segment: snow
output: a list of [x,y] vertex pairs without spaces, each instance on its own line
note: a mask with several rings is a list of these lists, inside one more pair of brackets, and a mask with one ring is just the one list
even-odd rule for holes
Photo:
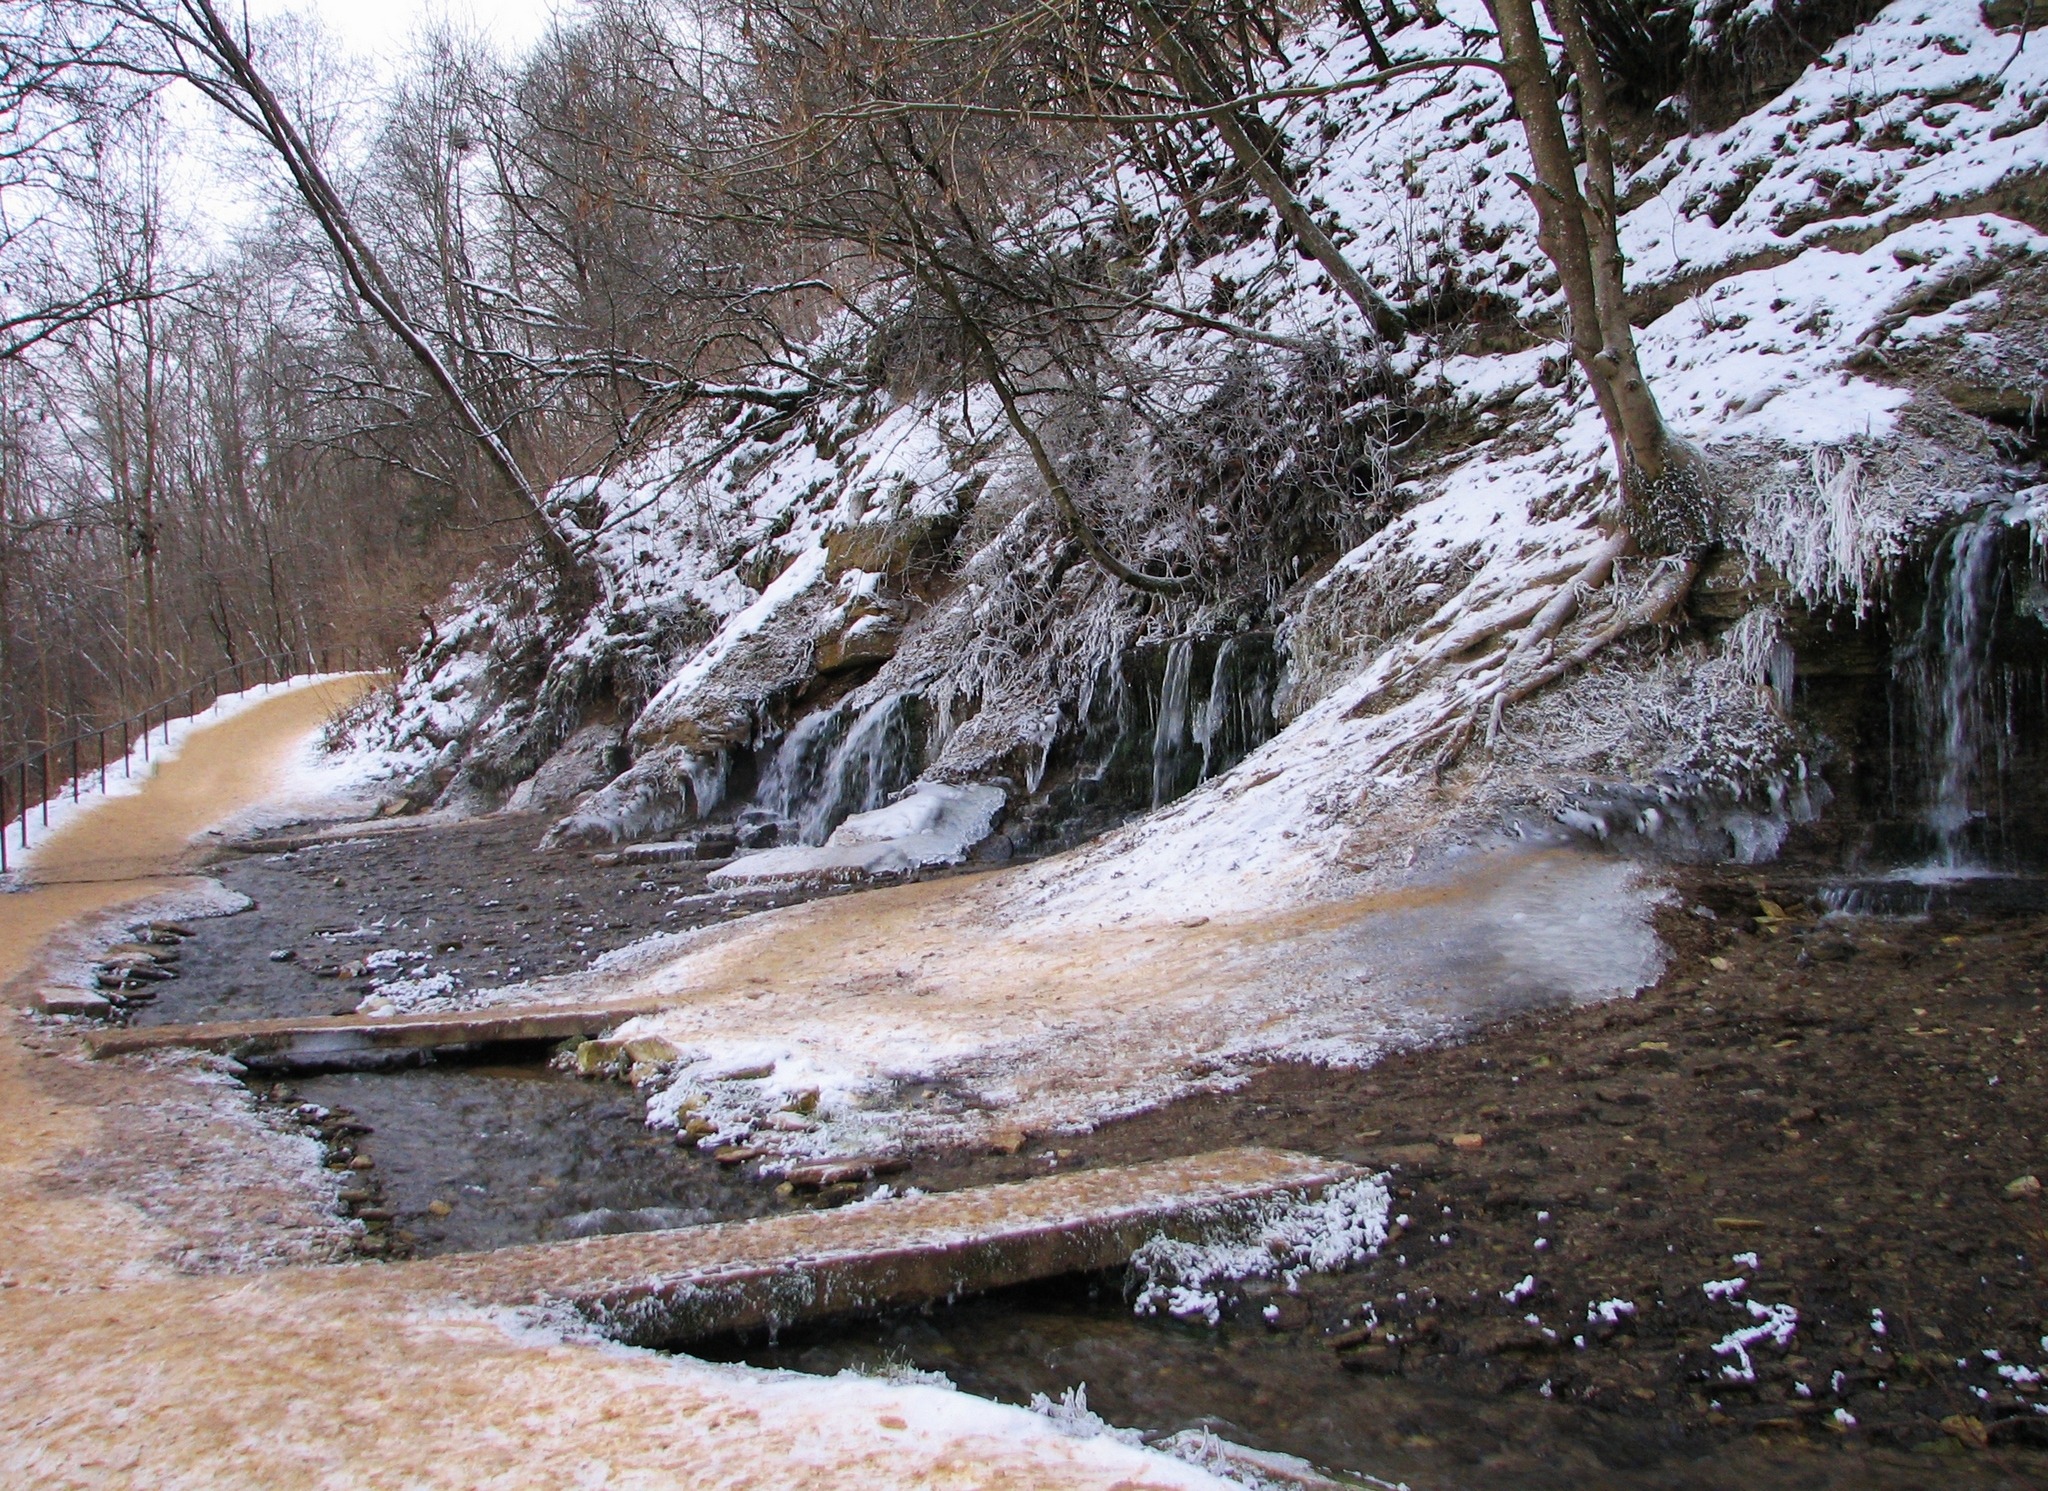
[[819,1449],[837,1442],[869,1443],[878,1433],[899,1448],[906,1468],[942,1452],[958,1463],[1016,1464],[1021,1458],[1048,1471],[1058,1467],[1085,1484],[1108,1483],[1153,1491],[1242,1491],[1242,1482],[1143,1446],[1137,1432],[1113,1429],[1086,1409],[1085,1388],[1072,1389],[1042,1410],[993,1402],[905,1372],[880,1375],[845,1373],[823,1379],[794,1372],[729,1366],[594,1341],[581,1322],[540,1310],[495,1313],[500,1329],[520,1344],[542,1349],[569,1342],[656,1372],[728,1413],[745,1419],[796,1427]]
[[1757,1380],[1751,1349],[1767,1342],[1781,1350],[1787,1349],[1796,1333],[1799,1318],[1797,1309],[1791,1305],[1771,1304],[1751,1300],[1739,1302],[1756,1323],[1731,1332],[1712,1347],[1715,1355],[1735,1358],[1720,1369],[1724,1380],[1753,1383]]
[[[127,757],[109,758],[102,791],[96,746],[81,747],[81,760],[92,762],[76,780],[53,784],[53,795],[45,807],[29,810],[29,848],[21,849],[21,816],[8,819],[10,879],[32,868],[50,837],[105,802],[141,793],[159,768],[182,753],[195,734],[238,715],[269,698],[355,679],[357,673],[305,674],[291,680],[219,696],[213,705],[193,718],[175,719],[151,729],[147,743],[136,738]],[[356,771],[322,768],[311,741],[293,763],[277,803],[290,806],[333,796],[344,784],[356,781]]]
[[1165,1311],[1175,1317],[1200,1319],[1213,1326],[1220,1322],[1226,1284],[1244,1279],[1280,1277],[1291,1290],[1304,1272],[1338,1272],[1376,1255],[1387,1240],[1391,1200],[1384,1176],[1354,1177],[1330,1186],[1311,1199],[1289,1197],[1246,1204],[1235,1236],[1197,1243],[1157,1236],[1134,1251],[1129,1264],[1140,1285],[1133,1308],[1141,1316]]
[[961,786],[924,782],[887,806],[850,816],[834,829],[823,846],[789,846],[746,855],[709,874],[709,885],[732,886],[776,881],[849,878],[880,878],[963,861],[972,848],[988,837],[1007,797],[1001,788],[983,784]]
[[643,715],[643,729],[658,731],[680,700],[712,675],[715,668],[741,643],[757,633],[792,600],[822,579],[828,558],[823,547],[805,550],[746,607],[729,619],[712,640],[650,701]]
[[[662,939],[578,981],[583,998],[660,998],[671,1006],[621,1027],[618,1039],[660,1035],[686,1055],[668,1087],[650,1103],[650,1121],[669,1125],[692,1098],[720,1128],[789,1156],[847,1154],[900,1143],[978,1142],[997,1126],[1069,1131],[1221,1083],[1248,1065],[1277,1058],[1363,1065],[1392,1048],[1446,1036],[1496,1012],[1614,996],[1654,979],[1661,956],[1637,869],[1573,851],[1504,848],[1472,855],[1383,895],[1210,917],[1195,898],[1199,865],[1180,904],[1161,894],[1163,914],[1123,916],[1107,895],[1085,920],[1062,900],[1058,916],[1043,915],[1016,892],[1023,876],[976,877],[812,902]],[[821,1091],[813,1126],[799,1134],[758,1130],[766,1118],[807,1087]],[[771,1082],[722,1083],[719,1072],[776,1064]]]

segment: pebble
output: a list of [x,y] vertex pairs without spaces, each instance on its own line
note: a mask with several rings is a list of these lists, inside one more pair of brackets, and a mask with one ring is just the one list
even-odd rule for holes
[[428,1203],[426,1210],[428,1214],[437,1218],[443,1218],[449,1216],[454,1209],[452,1203],[438,1198]]
[[2038,1197],[2043,1191],[2042,1183],[2036,1175],[2030,1173],[2018,1177],[2006,1184],[2004,1194],[2008,1200],[2018,1200]]

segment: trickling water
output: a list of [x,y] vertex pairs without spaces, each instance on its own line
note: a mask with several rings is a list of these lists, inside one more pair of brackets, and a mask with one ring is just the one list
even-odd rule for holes
[[1193,733],[1202,749],[1200,776],[1204,781],[1211,775],[1212,763],[1229,717],[1232,697],[1229,669],[1236,645],[1235,637],[1226,637],[1219,646],[1213,669],[1207,701],[1197,709]]
[[721,751],[711,755],[688,754],[685,759],[685,770],[690,781],[697,814],[700,818],[715,812],[724,800],[728,778],[728,761],[725,753]]
[[1154,734],[1151,806],[1155,809],[1176,796],[1179,758],[1182,741],[1187,732],[1193,645],[1187,638],[1171,643]]
[[882,806],[914,778],[920,764],[915,715],[916,696],[901,692],[881,700],[850,723],[843,707],[821,710],[800,721],[783,741],[764,778],[756,800],[794,828],[801,843],[820,845],[847,816]]
[[763,777],[757,793],[757,801],[785,823],[799,821],[806,806],[821,795],[824,779],[834,751],[844,738],[849,724],[845,710],[834,707],[815,712],[798,721],[785,736]]
[[1893,672],[1904,689],[1925,772],[1922,814],[1935,842],[1935,866],[1952,870],[1978,867],[1970,829],[1997,811],[2003,753],[1998,681],[1992,662],[1992,639],[2001,580],[1999,560],[2000,522],[1994,517],[1983,517],[1958,525],[1936,548],[1929,564],[1926,596],[1918,629],[1901,647]]

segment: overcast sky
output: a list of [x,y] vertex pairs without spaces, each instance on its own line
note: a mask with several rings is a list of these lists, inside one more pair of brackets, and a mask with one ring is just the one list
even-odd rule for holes
[[388,68],[403,56],[412,37],[423,24],[448,17],[484,33],[508,54],[523,51],[538,38],[555,10],[573,7],[573,0],[251,0],[251,13],[261,16],[293,11],[313,16],[357,53]]
[[[446,19],[486,37],[504,56],[513,57],[531,48],[556,14],[573,15],[579,0],[246,0],[250,13],[260,20],[290,12],[313,18],[349,51],[368,62],[381,78],[392,77],[422,30]],[[261,208],[261,192],[240,174],[254,161],[264,161],[248,137],[195,94],[174,90],[163,99],[181,157],[167,164],[165,172],[179,190],[184,220],[203,242],[216,246],[254,221]]]

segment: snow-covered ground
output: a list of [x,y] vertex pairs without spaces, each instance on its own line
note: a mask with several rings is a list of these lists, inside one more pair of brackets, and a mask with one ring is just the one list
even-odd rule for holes
[[[28,810],[27,848],[21,848],[22,819],[8,819],[10,880],[33,875],[39,859],[54,838],[103,805],[144,791],[162,767],[179,758],[196,735],[240,716],[269,699],[356,683],[363,674],[305,674],[284,682],[221,695],[212,706],[193,717],[172,720],[151,730],[148,741],[135,740],[127,757],[108,760],[103,783],[94,748],[82,751],[83,771],[77,779],[57,783],[47,804]],[[261,798],[215,826],[223,834],[306,817],[348,817],[366,813],[376,807],[375,784],[389,775],[390,765],[369,752],[338,756],[323,750],[317,732],[296,744]]]

